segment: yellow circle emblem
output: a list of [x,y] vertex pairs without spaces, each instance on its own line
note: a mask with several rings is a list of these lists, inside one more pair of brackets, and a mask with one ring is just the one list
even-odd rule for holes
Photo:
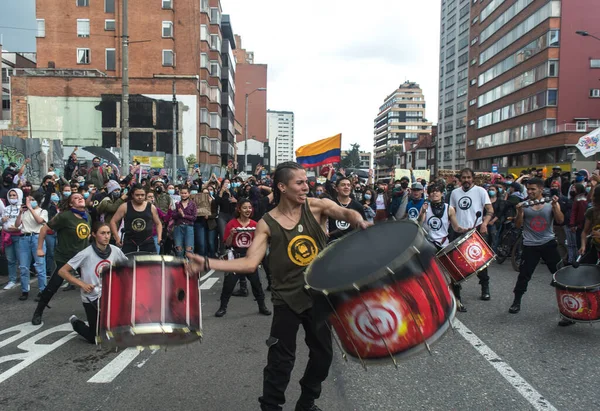
[[313,238],[305,235],[300,235],[293,238],[288,245],[288,256],[292,262],[299,266],[306,266],[310,264],[317,255],[319,251],[317,246]]
[[78,238],[82,240],[88,239],[90,234],[90,229],[88,224],[84,223],[79,223],[77,226],[76,231]]
[[145,230],[146,228],[146,223],[144,219],[142,218],[137,218],[133,220],[131,225],[133,230],[137,232],[140,232]]

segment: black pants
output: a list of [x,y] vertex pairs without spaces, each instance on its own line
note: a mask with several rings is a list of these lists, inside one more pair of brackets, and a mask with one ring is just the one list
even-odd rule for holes
[[145,252],[149,253],[156,254],[156,248],[153,241],[153,238],[148,238],[150,239],[145,240],[138,245],[131,241],[126,240],[123,242],[122,251],[125,254],[140,252]]
[[257,301],[261,302],[265,300],[265,295],[261,284],[258,271],[248,275],[239,275],[232,273],[225,273],[223,286],[220,299],[221,301],[221,305],[227,306],[228,302],[237,283],[242,277],[247,277],[251,285],[253,295]]
[[282,410],[282,406],[285,402],[285,391],[289,383],[292,370],[295,362],[297,332],[301,323],[306,333],[305,342],[309,349],[309,360],[304,375],[300,381],[302,394],[298,402],[309,405],[321,395],[321,385],[328,375],[333,353],[331,332],[324,321],[316,322],[313,308],[298,314],[286,305],[274,305],[274,314],[270,336],[267,342],[269,348],[267,365],[264,370],[263,389],[263,395],[259,399],[263,411]]
[[[479,279],[479,284],[483,287],[489,287],[489,278],[488,269],[486,266],[486,268],[480,271],[477,275]],[[460,284],[453,283],[452,285],[455,296],[458,300],[461,300],[461,295],[462,285]]]
[[89,325],[86,325],[83,321],[78,319],[73,323],[73,327],[74,331],[85,338],[89,343],[95,344],[95,340],[97,328],[98,302],[97,300],[90,302],[84,302],[83,306],[86,313],[87,319]]
[[519,275],[513,292],[517,295],[522,296],[527,290],[527,286],[539,262],[540,258],[544,259],[549,270],[553,275],[557,270],[557,265],[560,261],[560,256],[557,249],[557,242],[553,240],[545,244],[538,246],[523,246],[520,269]]
[[57,273],[66,263],[64,262],[56,261],[56,267],[46,286],[46,288],[42,291],[40,301],[38,304],[38,309],[41,309],[42,312],[46,306],[63,283],[64,279]]

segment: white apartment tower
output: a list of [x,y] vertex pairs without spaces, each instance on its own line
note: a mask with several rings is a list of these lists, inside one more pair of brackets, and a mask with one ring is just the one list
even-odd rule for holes
[[270,149],[270,167],[274,168],[281,163],[294,160],[294,113],[289,111],[277,111],[267,110],[267,132],[268,142]]
[[442,0],[440,50],[440,70],[437,157],[437,169],[460,169],[465,166],[466,158],[467,107],[469,82],[468,76],[469,56],[470,0]]

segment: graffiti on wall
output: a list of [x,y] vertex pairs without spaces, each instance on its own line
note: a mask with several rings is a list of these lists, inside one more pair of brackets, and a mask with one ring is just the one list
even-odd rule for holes
[[[63,169],[63,151],[62,142],[58,140],[43,140],[35,138],[24,139],[12,136],[7,136],[2,138],[0,146],[0,168],[3,170],[12,162],[16,163],[18,167],[21,167],[27,157],[32,160],[27,164],[25,171],[25,176],[33,185],[40,184],[42,179],[48,172],[49,165],[53,163],[56,168]],[[46,142],[47,155],[44,151],[43,143]]]

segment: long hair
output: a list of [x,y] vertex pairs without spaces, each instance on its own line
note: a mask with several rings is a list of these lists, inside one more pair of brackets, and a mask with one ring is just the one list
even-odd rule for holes
[[[248,203],[252,206],[251,202],[249,199],[245,198],[241,198],[238,202],[235,210],[235,214],[234,216],[235,218],[239,218],[241,215],[241,210],[244,204]],[[252,214],[250,215],[250,219],[253,215],[255,210],[253,206]]]
[[303,166],[298,163],[294,162],[285,162],[278,165],[274,174],[273,187],[274,203],[277,204],[279,203],[281,196],[281,192],[278,186],[279,183],[283,183],[285,186],[289,182],[292,177],[294,170],[304,170]]

